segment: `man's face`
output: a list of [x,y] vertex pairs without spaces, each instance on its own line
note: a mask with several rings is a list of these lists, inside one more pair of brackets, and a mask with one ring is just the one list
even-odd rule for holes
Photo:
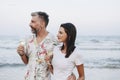
[[30,25],[32,33],[36,34],[37,32],[41,30],[41,21],[39,17],[40,16],[32,16],[32,18],[30,22]]

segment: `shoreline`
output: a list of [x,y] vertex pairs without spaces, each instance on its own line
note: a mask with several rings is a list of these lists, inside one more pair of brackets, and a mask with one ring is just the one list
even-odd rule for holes
[[[85,80],[115,80],[113,79],[118,80],[120,79],[119,73],[120,75],[120,69],[102,68],[103,69],[99,68],[85,68]],[[26,67],[2,67],[4,68],[0,68],[0,72],[1,72],[0,76],[0,80],[24,80],[24,76],[26,69]],[[78,78],[78,75],[76,69],[75,68],[74,73]]]

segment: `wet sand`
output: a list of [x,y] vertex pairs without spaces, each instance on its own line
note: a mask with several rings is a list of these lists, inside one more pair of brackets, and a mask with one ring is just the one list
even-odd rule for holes
[[[85,80],[120,80],[120,75],[119,77],[120,71],[120,69],[114,69],[100,68],[85,68]],[[0,69],[0,80],[24,80],[24,76],[26,68],[27,67],[3,67],[1,68]],[[77,75],[78,77],[77,72],[75,69],[74,72],[76,75],[76,77]]]

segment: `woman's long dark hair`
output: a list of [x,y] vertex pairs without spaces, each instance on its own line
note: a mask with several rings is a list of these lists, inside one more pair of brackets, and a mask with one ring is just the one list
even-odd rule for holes
[[[66,44],[67,48],[65,57],[68,58],[74,50],[75,49],[75,45],[76,33],[77,33],[76,30],[75,26],[71,23],[63,23],[65,24],[61,24],[60,27],[63,27],[66,33],[67,33],[67,37]],[[61,48],[62,51],[64,48],[64,43]]]

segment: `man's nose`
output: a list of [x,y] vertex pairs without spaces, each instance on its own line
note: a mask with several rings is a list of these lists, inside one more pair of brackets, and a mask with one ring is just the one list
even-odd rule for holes
[[29,22],[29,26],[32,28],[31,22],[30,24]]

